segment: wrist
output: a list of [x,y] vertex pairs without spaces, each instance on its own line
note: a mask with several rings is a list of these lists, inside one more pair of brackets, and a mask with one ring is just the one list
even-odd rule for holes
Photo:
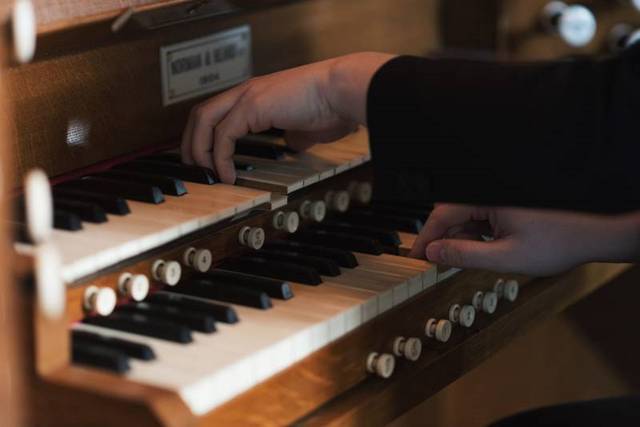
[[379,68],[395,56],[390,54],[370,52],[362,52],[336,58],[332,61],[324,87],[327,101],[332,109],[341,119],[362,125],[366,125],[366,112],[367,94],[370,83],[374,75]]
[[640,259],[640,213],[600,217],[593,219],[593,230],[599,230],[592,234],[590,245],[585,245],[585,251],[589,246],[593,249],[590,254],[585,254],[586,261],[601,262],[632,262]]

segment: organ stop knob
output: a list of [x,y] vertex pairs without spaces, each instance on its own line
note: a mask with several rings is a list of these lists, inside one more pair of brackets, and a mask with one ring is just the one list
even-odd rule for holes
[[197,249],[194,247],[190,247],[183,253],[183,263],[197,271],[202,273],[206,272],[210,269],[212,262],[212,256],[211,252],[207,249]]
[[497,294],[499,298],[503,298],[513,303],[517,298],[519,293],[519,282],[516,280],[508,280],[498,279],[494,286],[494,292]]
[[124,296],[130,297],[136,301],[141,301],[145,299],[148,294],[150,285],[149,286],[149,281],[146,275],[139,274],[124,273],[120,275],[118,282],[118,288],[120,293]]
[[264,245],[265,239],[265,233],[263,228],[257,227],[253,227],[245,226],[240,230],[238,238],[239,238],[239,243],[252,249],[260,249]]
[[365,182],[351,181],[348,187],[348,191],[352,199],[356,200],[359,204],[368,204],[371,202],[373,191],[371,183]]
[[420,339],[415,337],[406,338],[404,337],[398,337],[394,340],[393,347],[394,356],[403,357],[411,361],[417,361],[421,355],[422,349],[422,343]]
[[596,34],[597,24],[595,16],[587,7],[577,4],[568,5],[560,1],[552,1],[546,5],[543,11],[543,23],[547,30],[560,36],[564,42],[573,47],[581,47],[590,43]]
[[366,368],[368,372],[373,373],[380,377],[385,379],[389,378],[393,374],[395,367],[395,356],[386,353],[380,354],[375,352],[371,352],[367,358],[366,363]]
[[300,214],[303,218],[307,219],[311,219],[317,222],[323,221],[326,215],[326,205],[324,201],[320,200],[313,201],[305,200],[300,206]]
[[156,260],[152,266],[152,277],[156,280],[167,285],[172,286],[176,285],[179,281],[181,277],[181,267],[179,263],[175,261]]
[[640,28],[635,28],[627,24],[616,24],[611,30],[609,34],[609,45],[611,51],[615,52],[623,50],[640,41]]
[[477,291],[473,297],[472,304],[476,311],[481,311],[488,314],[493,314],[497,308],[498,299],[498,295],[492,291],[485,292]]
[[427,321],[425,328],[425,335],[430,338],[435,338],[437,341],[445,343],[450,339],[452,331],[452,325],[450,321],[445,319],[440,319],[440,320],[432,318]]
[[295,233],[299,226],[300,218],[297,212],[293,211],[286,211],[288,212],[279,211],[274,215],[273,220],[273,225],[275,229],[280,230],[284,230],[290,233]]
[[42,170],[37,169],[29,172],[25,181],[25,202],[27,227],[31,240],[35,243],[42,243],[48,240],[52,232],[53,220],[53,205],[50,184],[46,175]]
[[102,316],[107,316],[112,313],[116,305],[117,299],[115,291],[113,289],[106,287],[89,286],[84,293],[83,305],[86,311],[93,312]]
[[470,305],[459,306],[459,304],[455,304],[450,307],[449,314],[449,319],[452,323],[459,324],[465,327],[471,327],[475,320],[475,315],[476,311],[474,307]]
[[325,196],[325,202],[327,207],[331,210],[343,213],[347,211],[349,207],[350,203],[350,194],[346,191],[328,191]]

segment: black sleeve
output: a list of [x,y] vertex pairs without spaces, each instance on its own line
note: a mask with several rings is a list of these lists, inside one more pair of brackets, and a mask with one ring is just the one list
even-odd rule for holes
[[640,45],[616,57],[599,60],[585,58],[541,63],[507,63],[444,59],[431,59],[403,56],[391,60],[376,73],[369,88],[367,111],[375,180],[375,198],[390,202],[454,202],[516,206],[531,206],[609,212],[640,209],[640,132],[635,132],[640,123]]

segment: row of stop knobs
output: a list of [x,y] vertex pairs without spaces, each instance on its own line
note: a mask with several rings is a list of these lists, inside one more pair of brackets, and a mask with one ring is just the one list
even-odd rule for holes
[[[519,292],[519,281],[499,279],[494,285],[493,289],[489,291],[479,291],[474,294],[469,305],[452,304],[448,313],[448,319],[441,319],[431,318],[425,323],[424,336],[429,339],[444,343],[448,342],[452,334],[454,325],[469,328],[475,323],[476,313],[480,312],[490,315],[496,311],[499,299],[503,299],[512,303],[517,299]],[[422,339],[418,337],[411,337],[397,336],[392,343],[392,354],[372,352],[368,356],[365,363],[367,371],[382,378],[390,378],[395,369],[396,358],[402,358],[413,362],[418,361],[422,353]]]
[[[298,211],[279,211],[274,214],[273,225],[275,229],[293,233],[297,230],[300,223],[300,217],[317,222],[323,221],[328,210],[344,212],[348,209],[352,199],[362,204],[370,203],[372,191],[370,183],[366,182],[352,181],[349,185],[347,190],[337,191],[328,191],[325,195],[324,200],[306,200],[301,203]],[[118,294],[110,287],[88,286],[85,291],[83,299],[83,308],[86,312],[104,316],[111,314],[115,308]],[[144,300],[148,294],[150,287],[149,278],[144,274],[134,274],[126,272],[120,275],[117,288],[120,296],[138,301]],[[180,281],[182,274],[182,266],[178,261],[158,259],[154,261],[151,267],[151,275],[154,280],[165,285],[174,286]],[[199,272],[206,272],[211,268],[213,257],[210,250],[203,248],[188,247],[184,252],[181,260],[183,265]],[[238,234],[238,240],[240,244],[256,250],[261,248],[265,241],[266,235],[263,227],[254,227],[246,226],[241,228]]]

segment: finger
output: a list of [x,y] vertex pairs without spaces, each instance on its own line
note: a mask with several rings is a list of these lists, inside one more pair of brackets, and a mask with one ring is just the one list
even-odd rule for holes
[[211,168],[214,166],[211,156],[213,142],[213,129],[228,113],[248,88],[249,84],[243,84],[224,93],[197,107],[194,114],[194,124],[191,145],[191,151],[193,160],[199,165]]
[[474,218],[476,207],[463,205],[445,204],[438,204],[431,213],[415,241],[409,255],[416,258],[425,258],[425,247],[432,241],[446,236],[449,229],[455,226],[462,226],[467,222]]
[[290,130],[285,133],[285,140],[288,146],[295,151],[304,151],[314,145],[320,143],[332,142],[342,138],[353,132],[357,129],[357,125],[352,123],[342,122],[333,127],[328,129],[316,131],[308,131]]
[[516,266],[513,259],[514,249],[514,244],[511,239],[507,238],[488,242],[469,240],[454,239],[446,240],[437,240],[432,242],[427,246],[426,251],[427,259],[432,262],[458,268],[472,268],[483,269],[500,272],[508,272]]
[[193,132],[194,122],[195,107],[189,115],[182,137],[181,147],[180,147],[182,162],[188,164],[192,164],[194,163],[192,155],[192,146],[191,148]]
[[215,142],[213,148],[213,162],[219,178],[224,182],[231,184],[235,182],[236,174],[233,159],[233,155],[235,151],[235,141],[239,138],[246,135],[250,130],[254,130],[250,124],[251,117],[247,105],[240,103],[221,121],[215,130]]

